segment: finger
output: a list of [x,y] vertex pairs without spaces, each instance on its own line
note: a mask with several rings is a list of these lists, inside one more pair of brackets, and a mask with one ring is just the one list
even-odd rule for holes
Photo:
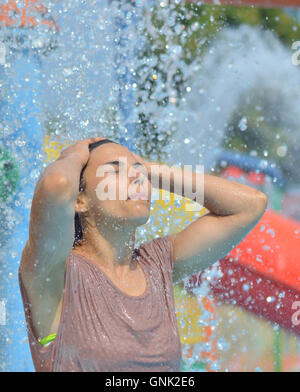
[[108,138],[105,137],[91,137],[86,139],[80,140],[78,140],[76,144],[87,144],[87,145],[97,142],[101,140],[104,140]]
[[78,141],[78,143],[83,144],[89,145],[99,141],[102,140],[108,139],[104,137],[92,137],[90,138],[89,138]]
[[103,140],[108,139],[105,137],[92,137],[86,140],[90,141],[89,142],[89,143],[93,143]]

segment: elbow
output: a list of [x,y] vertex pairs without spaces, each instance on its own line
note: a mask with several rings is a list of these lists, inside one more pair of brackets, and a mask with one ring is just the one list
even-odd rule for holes
[[58,172],[50,173],[45,175],[41,181],[41,187],[43,194],[45,198],[57,201],[66,201],[71,199],[72,191],[72,187],[69,181],[65,175]]
[[266,194],[262,192],[258,191],[257,192],[254,197],[253,210],[256,214],[257,213],[262,216],[267,208],[268,202],[268,198]]
[[264,210],[267,208],[268,202],[268,198],[266,194],[262,192],[259,192],[258,199],[259,197],[260,203],[261,203]]

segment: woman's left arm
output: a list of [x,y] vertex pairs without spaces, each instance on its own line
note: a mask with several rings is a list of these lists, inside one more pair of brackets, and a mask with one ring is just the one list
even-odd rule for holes
[[255,226],[262,217],[267,206],[268,199],[265,194],[252,187],[212,175],[188,171],[178,167],[170,167],[164,164],[141,161],[146,165],[150,181],[155,186],[173,193],[179,194],[184,197],[189,197],[193,192],[196,196],[190,199],[195,201],[199,200],[199,192],[202,197],[203,205],[208,209],[209,213],[195,220],[179,233],[170,234],[173,245],[174,266],[173,279],[176,282],[211,265],[221,259],[242,241]]

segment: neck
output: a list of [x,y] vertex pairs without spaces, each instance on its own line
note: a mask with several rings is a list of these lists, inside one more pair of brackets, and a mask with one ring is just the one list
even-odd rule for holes
[[125,267],[127,266],[126,270],[133,266],[134,257],[133,259],[135,239],[135,233],[136,227],[124,226],[114,223],[104,225],[102,221],[101,225],[93,227],[87,225],[84,230],[82,245],[78,247],[75,247],[75,251],[91,259],[104,268],[114,270],[121,266]]

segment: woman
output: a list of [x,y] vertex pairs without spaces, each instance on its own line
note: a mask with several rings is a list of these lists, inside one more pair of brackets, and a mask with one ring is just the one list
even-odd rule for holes
[[[30,347],[36,371],[180,371],[181,361],[181,349],[174,304],[173,283],[218,261],[242,240],[257,223],[263,214],[267,204],[267,196],[251,187],[206,174],[190,172],[190,182],[183,187],[182,180],[183,170],[179,167],[170,172],[168,166],[146,161],[118,143],[101,137],[83,140],[63,150],[59,158],[45,168],[36,186],[30,215],[29,238],[23,251],[19,272],[19,280],[24,306]],[[170,191],[182,189],[181,196],[189,195],[195,191],[204,195],[204,205],[210,212],[192,223],[179,233],[167,235],[142,244],[138,249],[134,248],[136,228],[147,222],[150,213],[151,187],[154,183],[161,188],[169,181]],[[41,339],[50,334],[56,338],[46,346],[41,345]],[[204,189],[196,189],[202,178]]]

